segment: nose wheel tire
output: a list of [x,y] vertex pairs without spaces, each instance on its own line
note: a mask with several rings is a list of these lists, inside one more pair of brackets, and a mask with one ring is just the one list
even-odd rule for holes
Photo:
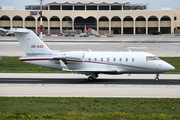
[[89,76],[88,79],[89,81],[93,81],[95,79],[91,76]]
[[158,82],[159,80],[159,78],[155,78],[155,81]]
[[159,73],[157,73],[155,79],[156,82],[160,81],[159,80]]

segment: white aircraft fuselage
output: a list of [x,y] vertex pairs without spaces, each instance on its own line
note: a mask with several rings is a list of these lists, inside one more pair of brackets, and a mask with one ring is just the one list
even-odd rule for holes
[[11,30],[16,36],[21,45],[25,51],[27,55],[28,56],[21,57],[20,60],[24,62],[32,64],[49,68],[61,70],[65,71],[69,71],[73,73],[82,74],[89,76],[88,80],[92,80],[97,78],[99,74],[103,73],[104,74],[126,74],[124,73],[132,74],[157,73],[156,80],[157,81],[159,80],[158,75],[159,77],[159,73],[167,72],[175,69],[173,66],[166,62],[160,59],[154,55],[146,52],[102,52],[82,51],[62,52],[54,51],[50,50],[31,30],[23,29],[14,29],[12,30]]

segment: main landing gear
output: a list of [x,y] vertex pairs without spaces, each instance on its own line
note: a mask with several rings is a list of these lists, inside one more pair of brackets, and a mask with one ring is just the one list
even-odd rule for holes
[[95,80],[98,76],[98,74],[96,73],[94,74],[90,74],[92,75],[88,77],[88,80],[91,81]]
[[157,72],[155,80],[157,83],[159,80],[159,74]]
[[[88,78],[89,81],[93,81],[94,79],[92,76],[90,76]],[[96,79],[96,78],[95,79]]]

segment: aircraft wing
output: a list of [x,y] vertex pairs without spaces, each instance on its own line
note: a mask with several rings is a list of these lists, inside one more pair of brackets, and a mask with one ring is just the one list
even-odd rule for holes
[[61,66],[63,71],[71,71],[73,70],[69,70],[69,69],[62,60],[59,60]]
[[81,72],[92,72],[107,73],[121,73],[125,72],[125,70],[120,68],[116,69],[118,68],[84,68],[72,70],[69,69],[65,63],[65,62],[62,61],[64,60],[58,60],[60,61],[60,65],[61,65],[63,71],[67,71],[76,73]]

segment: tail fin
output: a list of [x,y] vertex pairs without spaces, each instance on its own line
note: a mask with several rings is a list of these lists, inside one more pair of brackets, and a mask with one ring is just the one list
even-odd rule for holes
[[24,29],[23,29],[14,28],[10,30],[15,34],[15,35],[21,45],[23,49],[27,55],[43,54],[48,54],[53,52],[45,45],[45,44],[32,30]]

